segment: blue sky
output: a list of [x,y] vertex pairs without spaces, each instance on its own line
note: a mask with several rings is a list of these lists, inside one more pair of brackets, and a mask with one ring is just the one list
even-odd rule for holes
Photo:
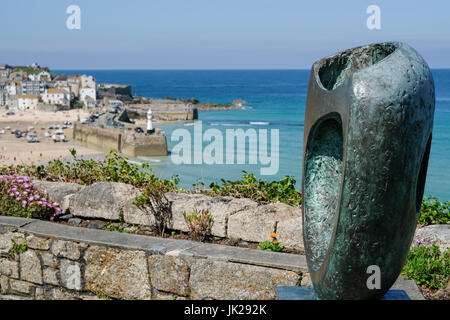
[[[19,64],[31,64],[34,60],[53,69],[295,69],[302,68],[309,69],[313,62],[340,50],[368,43],[393,40],[407,42],[419,51],[433,68],[450,68],[450,2],[446,0],[423,1],[361,0],[331,1],[269,0],[134,0],[123,1],[109,0],[37,0],[2,1],[0,16],[0,63]],[[66,8],[73,3],[81,8],[81,30],[67,30],[66,25],[67,17]],[[367,15],[366,10],[372,3],[381,7],[381,30],[368,30],[366,26]]]

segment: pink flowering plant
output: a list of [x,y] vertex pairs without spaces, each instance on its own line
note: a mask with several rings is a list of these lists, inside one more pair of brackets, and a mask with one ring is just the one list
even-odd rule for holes
[[30,178],[14,174],[0,177],[0,215],[6,215],[33,218],[48,219],[53,220],[61,214],[60,206],[57,202],[52,203],[46,198],[45,194],[40,191],[31,183]]

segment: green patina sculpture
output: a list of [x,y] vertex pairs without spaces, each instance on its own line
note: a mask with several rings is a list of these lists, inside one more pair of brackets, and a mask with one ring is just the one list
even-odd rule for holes
[[[306,108],[303,156],[303,222],[305,247],[309,270],[316,294],[321,299],[380,299],[390,288],[397,278],[405,261],[413,238],[422,201],[430,149],[435,103],[434,81],[425,60],[414,49],[403,43],[381,43],[347,50],[314,63],[310,76]],[[370,266],[378,266],[380,271],[380,288],[368,288],[367,281],[370,276]]]

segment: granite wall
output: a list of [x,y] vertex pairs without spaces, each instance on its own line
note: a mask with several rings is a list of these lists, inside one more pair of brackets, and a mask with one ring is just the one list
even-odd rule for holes
[[173,299],[276,299],[276,286],[297,286],[310,283],[306,275],[306,263],[304,256],[255,250],[180,240],[167,239],[74,227],[36,220],[11,217],[0,217],[0,299],[48,299],[52,300],[81,299],[152,299],[156,300]]

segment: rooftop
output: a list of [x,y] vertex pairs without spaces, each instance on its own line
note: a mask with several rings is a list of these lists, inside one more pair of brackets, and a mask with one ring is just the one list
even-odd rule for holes
[[38,99],[39,97],[39,95],[35,94],[31,94],[27,95],[19,95],[18,97],[21,99]]

